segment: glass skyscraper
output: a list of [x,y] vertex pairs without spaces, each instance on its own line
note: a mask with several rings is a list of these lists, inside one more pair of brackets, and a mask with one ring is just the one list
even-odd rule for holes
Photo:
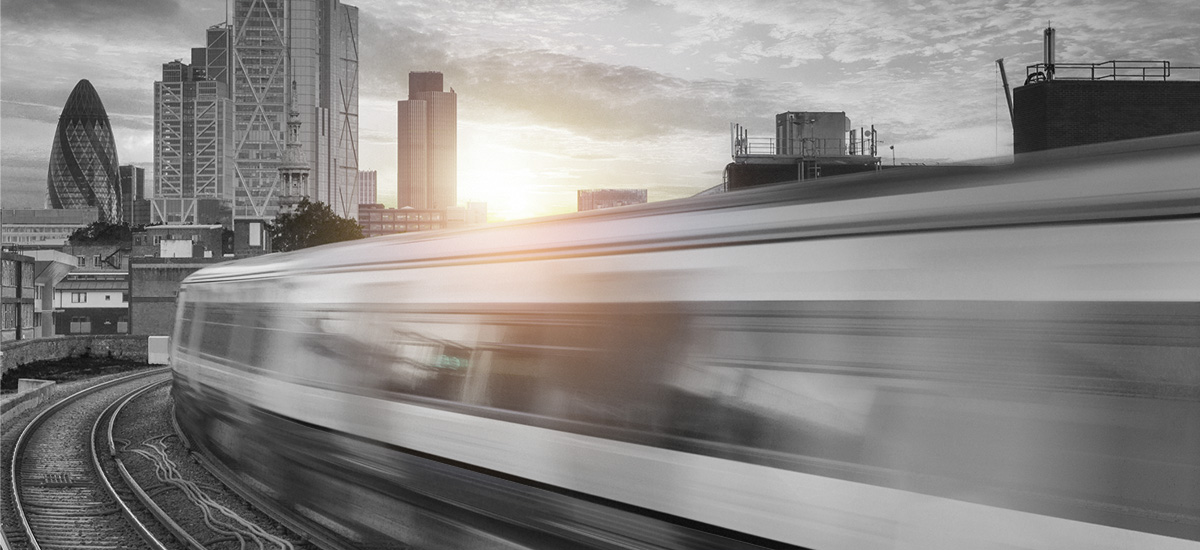
[[[335,0],[234,0],[229,24],[210,27],[207,46],[193,50],[193,70],[203,60],[203,79],[224,83],[231,103],[231,132],[226,144],[232,159],[231,171],[222,190],[228,188],[234,219],[272,219],[278,212],[281,192],[279,169],[286,147],[287,122],[293,82],[296,88],[294,108],[301,118],[299,141],[312,171],[302,195],[329,205],[339,215],[356,218],[358,199],[358,9]],[[214,29],[227,29],[223,35],[214,35]]]
[[47,206],[53,209],[97,209],[100,221],[118,223],[122,221],[122,200],[120,189],[119,164],[115,142],[108,117],[96,90],[87,79],[79,81],[68,98],[59,119],[52,147],[47,180],[48,193]]
[[292,81],[296,83],[296,102],[301,121],[300,142],[312,170],[307,189],[301,192],[310,199],[327,203],[338,214],[349,218],[357,216],[358,122],[358,9],[335,0],[237,0],[234,5],[233,92],[235,107],[235,217],[269,219],[278,212],[279,181],[278,166],[283,157],[286,141],[288,103]]

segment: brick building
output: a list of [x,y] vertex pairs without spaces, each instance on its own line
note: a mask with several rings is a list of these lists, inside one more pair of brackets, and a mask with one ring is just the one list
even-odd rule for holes
[[[1013,90],[1013,116],[1014,150],[1016,154],[1057,148],[1195,131],[1200,131],[1200,69],[1172,67],[1164,62],[1107,62],[1102,64],[1057,64],[1053,78],[1032,82]],[[1133,63],[1144,64],[1149,72],[1129,73]],[[1036,76],[1042,64],[1028,68]]]

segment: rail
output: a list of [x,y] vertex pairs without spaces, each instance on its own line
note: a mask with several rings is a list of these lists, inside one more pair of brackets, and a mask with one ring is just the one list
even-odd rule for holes
[[1135,60],[1110,60],[1098,63],[1057,63],[1051,64],[1041,63],[1027,66],[1026,84],[1048,80],[1082,80],[1086,81],[1111,80],[1131,81],[1168,80],[1200,81],[1200,66],[1172,66],[1169,61]]

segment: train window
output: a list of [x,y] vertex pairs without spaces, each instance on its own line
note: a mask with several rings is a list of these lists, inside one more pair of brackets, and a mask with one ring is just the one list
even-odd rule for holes
[[229,347],[233,329],[233,315],[228,305],[218,304],[209,304],[205,316],[199,351],[217,357],[224,357]]
[[491,325],[482,332],[488,335],[486,363],[474,366],[473,376],[486,375],[486,384],[472,382],[472,386],[485,389],[468,392],[474,402],[487,406],[592,424],[644,430],[655,424],[663,409],[661,376],[665,365],[672,361],[667,350],[676,349],[676,315],[634,311],[629,313],[601,310],[590,313],[548,313],[531,317],[512,317]]
[[232,310],[232,335],[230,346],[229,358],[237,364],[252,368],[257,368],[260,366],[252,361],[252,353],[254,342],[257,336],[257,329],[259,313],[258,309],[253,307],[238,307]]
[[245,328],[252,335],[248,346],[250,349],[248,363],[256,368],[265,369],[270,369],[268,351],[274,332],[271,328],[273,324],[273,310],[269,308],[264,308],[256,312],[253,321],[253,325]]
[[190,351],[192,326],[196,313],[196,305],[192,302],[188,302],[184,304],[180,319],[180,326],[178,329],[178,347],[182,350],[186,350]]

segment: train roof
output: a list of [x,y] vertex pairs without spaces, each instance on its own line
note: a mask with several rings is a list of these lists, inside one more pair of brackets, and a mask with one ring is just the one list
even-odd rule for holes
[[[820,229],[801,219],[763,219],[753,214],[730,221],[729,213],[780,207],[894,197],[895,208],[876,209],[877,221],[897,222],[899,211],[912,206],[898,197],[980,188],[1012,183],[1039,184],[1038,189],[1056,190],[1069,185],[1083,187],[1045,196],[1007,197],[1003,207],[1011,222],[1031,223],[1127,216],[1130,209],[1116,203],[1131,200],[1129,193],[1147,184],[1136,176],[1184,156],[1200,158],[1200,132],[1070,148],[1020,155],[1010,164],[909,167],[765,186],[726,193],[493,224],[479,228],[426,231],[370,238],[223,263],[203,269],[185,279],[184,284],[226,280],[271,278],[301,271],[358,269],[374,265],[426,265],[449,262],[518,261],[524,259],[614,253],[636,247],[644,249],[703,245],[718,241],[759,239],[767,222],[778,230],[782,222],[790,222],[792,238],[804,231],[815,237],[837,230],[828,219]],[[1193,169],[1190,174],[1171,173],[1152,183],[1165,186],[1158,195],[1133,199],[1161,205],[1145,212],[1148,216],[1200,214],[1200,184]],[[1003,212],[967,202],[936,204],[941,199],[924,199],[924,219],[912,219],[894,227],[900,231],[927,228],[932,210],[940,212],[942,226],[985,225]],[[1093,179],[1122,188],[1087,204],[1065,203],[1066,195],[1087,195]],[[858,212],[853,219],[861,224],[868,213]],[[1029,195],[1028,185],[1016,191]]]

